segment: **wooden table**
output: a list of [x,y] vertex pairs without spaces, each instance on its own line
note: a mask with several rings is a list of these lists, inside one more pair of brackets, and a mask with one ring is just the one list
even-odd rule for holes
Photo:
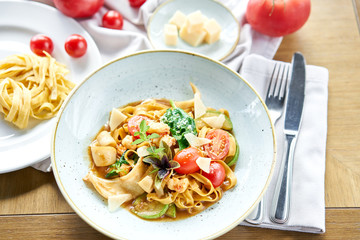
[[[321,235],[273,230],[239,226],[224,235],[220,239],[343,239],[360,239],[360,45],[359,30],[356,19],[357,13],[360,9],[360,0],[313,0],[311,16],[306,24],[300,31],[285,37],[275,57],[276,60],[290,61],[292,54],[296,51],[302,52],[306,58],[308,64],[323,66],[328,68],[330,76],[329,83],[328,128],[326,156],[326,178],[325,188],[326,210],[326,233]],[[45,173],[29,168],[14,172],[0,175],[0,239],[95,239],[106,239],[106,237],[94,230],[77,216],[65,201],[57,187],[52,173]]]

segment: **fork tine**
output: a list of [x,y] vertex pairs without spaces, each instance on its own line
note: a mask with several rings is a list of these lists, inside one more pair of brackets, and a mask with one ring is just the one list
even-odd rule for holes
[[288,80],[287,82],[289,72],[289,68],[287,64],[281,64],[279,71],[280,72],[282,73],[281,76],[280,81],[279,79],[279,73],[278,74],[276,84],[277,82],[276,90],[276,94],[275,92],[274,96],[278,96],[278,97],[281,101],[284,97],[287,84]]
[[277,80],[276,82],[274,75],[275,77],[276,70],[278,74],[279,73],[278,68],[279,64],[276,62],[271,75],[270,81],[268,86],[268,90],[266,96],[266,98],[270,98],[269,97],[274,95],[275,88],[276,84]]

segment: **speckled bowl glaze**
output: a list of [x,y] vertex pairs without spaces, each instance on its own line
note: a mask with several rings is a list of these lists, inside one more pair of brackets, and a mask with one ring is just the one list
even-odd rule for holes
[[[70,205],[84,221],[107,236],[118,239],[210,239],[218,237],[235,227],[251,212],[263,195],[270,181],[275,163],[275,142],[274,129],[263,101],[252,87],[236,73],[221,63],[196,54],[178,51],[162,50],[139,52],[110,62],[88,76],[71,94],[60,110],[53,136],[51,153],[53,170],[59,188]],[[91,187],[84,183],[82,179],[88,172],[90,163],[87,148],[94,137],[107,120],[112,108],[147,98],[165,98],[177,101],[191,99],[193,95],[189,82],[193,82],[201,92],[203,101],[207,107],[228,109],[234,126],[234,134],[240,146],[240,155],[235,171],[238,182],[234,188],[226,192],[221,200],[204,211],[192,217],[172,222],[146,221],[135,216],[122,208],[113,213],[108,211],[107,202]]]

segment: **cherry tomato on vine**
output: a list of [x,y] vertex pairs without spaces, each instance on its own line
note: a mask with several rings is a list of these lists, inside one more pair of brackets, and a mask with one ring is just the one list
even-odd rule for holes
[[285,35],[290,34],[296,31],[302,27],[305,23],[310,15],[310,10],[311,6],[310,0],[250,0],[248,3],[246,13],[246,18],[250,25],[257,31],[267,35],[276,37]]
[[130,6],[137,8],[141,7],[146,1],[147,0],[129,0]]
[[[128,122],[128,130],[130,134],[134,136],[134,133],[140,131],[140,127],[139,127],[142,120],[148,120],[148,118],[144,116],[138,115],[131,117]],[[139,136],[135,136],[135,138],[139,138]]]
[[220,129],[214,129],[210,131],[206,134],[206,138],[210,139],[212,141],[204,146],[206,152],[209,157],[214,160],[221,160],[225,158],[228,154],[229,152],[230,142],[230,138],[229,134],[225,131]]
[[33,53],[34,52],[36,55],[40,56],[44,56],[46,55],[42,52],[45,51],[50,54],[53,52],[54,46],[52,40],[48,36],[40,34],[33,36],[30,41],[30,47]]
[[200,150],[194,147],[189,147],[187,148],[182,150],[177,153],[174,157],[174,161],[178,162],[180,165],[180,167],[175,169],[175,171],[181,174],[188,174],[196,172],[200,170],[200,168],[197,164],[196,161],[198,158],[203,156]]
[[117,29],[121,30],[123,27],[123,19],[122,15],[118,12],[114,10],[109,10],[111,11],[106,12],[103,17],[102,20],[102,26],[106,28]]
[[54,0],[54,3],[57,9],[58,9],[64,14],[71,17],[78,18],[90,17],[94,15],[103,5],[104,4],[104,0]]
[[76,34],[72,34],[66,39],[65,44],[64,46],[67,53],[72,57],[77,58],[81,57],[86,53],[87,49],[87,43],[85,39],[85,38],[80,35]]
[[204,176],[209,179],[214,187],[215,188],[221,186],[225,179],[226,174],[225,171],[224,167],[219,163],[217,162],[211,162],[210,164],[210,168],[209,173],[207,173],[203,171],[202,174]]

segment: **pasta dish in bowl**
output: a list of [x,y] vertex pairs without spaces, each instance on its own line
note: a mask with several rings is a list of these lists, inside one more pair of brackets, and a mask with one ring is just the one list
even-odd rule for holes
[[169,239],[213,239],[225,233],[237,225],[248,215],[262,197],[270,181],[275,161],[275,143],[274,130],[263,101],[256,92],[244,79],[221,63],[202,56],[180,51],[161,50],[140,52],[110,62],[93,73],[75,89],[65,102],[58,115],[52,143],[52,165],[57,183],[66,200],[82,219],[102,233],[115,239]]
[[234,137],[230,132],[233,126],[227,111],[223,109],[219,111],[205,107],[200,97],[200,91],[193,85],[194,99],[175,103],[164,99],[151,99],[127,105],[121,108],[114,108],[111,112],[109,120],[90,145],[92,164],[91,170],[83,180],[91,183],[98,193],[108,200],[109,211],[115,211],[122,203],[133,201],[126,207],[136,215],[145,219],[178,219],[179,214],[191,216],[204,210],[207,206],[220,200],[224,191],[233,188],[236,183],[236,177],[231,168],[237,161],[239,154],[239,148]]

